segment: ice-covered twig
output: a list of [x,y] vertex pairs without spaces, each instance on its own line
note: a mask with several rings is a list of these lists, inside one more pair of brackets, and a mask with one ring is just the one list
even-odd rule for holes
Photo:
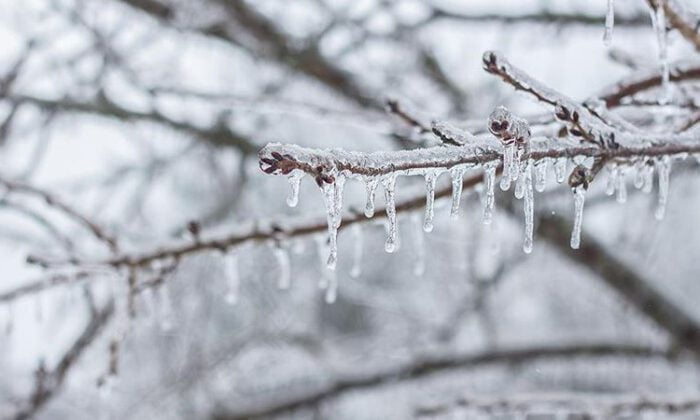
[[482,57],[484,69],[488,72],[497,76],[515,88],[531,95],[537,100],[555,107],[554,114],[559,120],[567,123],[570,127],[569,132],[575,136],[592,143],[601,143],[601,138],[609,131],[593,117],[587,109],[567,96],[552,89],[541,82],[533,78],[520,69],[514,66],[504,57],[500,53],[493,51],[486,51]]
[[[433,169],[448,169],[460,165],[473,165],[482,166],[489,162],[503,161],[503,147],[486,143],[481,146],[468,145],[448,148],[438,147],[406,151],[384,152],[352,152],[339,149],[314,149],[278,143],[270,143],[260,151],[261,167],[267,174],[282,175],[292,170],[301,170],[314,177],[319,184],[335,182],[333,174],[342,173],[349,177],[379,177],[391,174],[408,175],[422,175],[425,171]],[[539,148],[534,145],[529,152],[523,155],[522,160],[530,159],[536,161],[546,158],[572,158],[578,156],[599,159],[628,159],[700,152],[700,139],[696,142],[673,142],[645,147],[627,147],[607,148],[578,146]],[[675,136],[669,136],[669,140],[674,140]]]

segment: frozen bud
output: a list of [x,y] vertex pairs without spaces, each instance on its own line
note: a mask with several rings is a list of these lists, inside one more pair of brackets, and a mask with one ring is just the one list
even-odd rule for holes
[[567,107],[560,103],[557,103],[555,107],[555,115],[559,120],[566,121],[570,121],[571,119],[571,113]]
[[498,67],[499,55],[497,52],[491,51],[487,51],[483,54],[482,58],[484,69],[489,72],[493,72],[497,70]]
[[527,143],[530,139],[531,133],[529,125],[525,120],[519,118],[515,118],[512,125],[512,137],[515,139],[516,143],[523,144]]
[[577,165],[573,170],[569,178],[569,184],[572,189],[582,186],[586,190],[587,190],[591,179],[590,175],[590,171],[585,167],[581,165]]
[[290,154],[282,154],[273,150],[268,154],[266,148],[260,151],[259,160],[259,166],[266,174],[280,174],[287,175],[296,169],[297,163],[295,159]]
[[490,132],[494,135],[498,137],[503,137],[503,134],[509,130],[513,116],[510,111],[506,108],[502,106],[498,106],[490,115],[488,121],[488,127]]
[[499,106],[490,114],[488,122],[488,129],[493,135],[501,139],[504,144],[512,144],[514,143],[523,144],[527,143],[531,135],[529,124],[524,120],[515,116],[505,107]]

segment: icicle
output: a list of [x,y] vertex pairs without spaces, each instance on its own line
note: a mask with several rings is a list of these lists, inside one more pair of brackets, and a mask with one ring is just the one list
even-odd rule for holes
[[225,270],[224,274],[226,283],[226,289],[225,300],[227,304],[232,305],[237,304],[240,287],[240,278],[238,264],[238,254],[231,253],[225,257],[224,264],[225,264],[224,268]]
[[581,230],[582,226],[583,215],[583,211],[585,200],[585,195],[586,191],[583,186],[578,186],[573,188],[574,200],[574,213],[575,211],[574,223],[570,243],[571,248],[578,249],[580,245]]
[[510,188],[512,178],[511,172],[514,168],[513,162],[515,157],[515,144],[505,145],[503,157],[503,171],[500,182],[500,186],[501,190],[506,191]]
[[277,262],[279,272],[278,285],[279,289],[288,289],[291,285],[291,279],[290,258],[287,249],[279,245],[278,245],[273,248],[273,253]]
[[486,191],[484,208],[483,215],[483,223],[487,225],[491,224],[493,216],[494,203],[495,199],[494,189],[496,170],[496,164],[488,164],[484,170],[484,187]]
[[614,0],[607,0],[607,11],[605,21],[605,30],[603,39],[605,46],[609,47],[611,45],[614,26]]
[[526,177],[524,171],[525,173],[526,168],[527,167],[523,166],[522,171],[524,173],[521,173],[516,181],[514,193],[515,198],[517,199],[521,199],[524,197],[525,191],[525,184],[526,180],[525,179]]
[[335,192],[333,204],[334,204],[333,211],[333,215],[336,229],[340,227],[342,220],[342,199],[344,187],[346,179],[343,175],[339,175],[336,177],[335,188]]
[[395,204],[395,191],[396,175],[392,174],[383,179],[383,184],[385,192],[386,209],[388,228],[388,233],[385,245],[385,252],[392,253],[396,250],[398,231]]
[[664,219],[667,204],[670,179],[671,162],[669,156],[665,156],[658,160],[657,159],[658,183],[659,188],[658,199],[658,204],[655,213],[655,217],[658,221]]
[[651,193],[653,186],[654,170],[654,166],[646,163],[644,170],[644,184],[641,191],[647,194]]
[[458,216],[461,199],[462,192],[463,176],[465,171],[464,168],[456,167],[451,170],[452,184],[452,199],[450,215],[453,218],[457,218]]
[[617,192],[616,201],[619,203],[625,203],[627,199],[627,189],[625,173],[625,169],[619,167],[618,174],[616,180],[616,184],[615,188]]
[[333,271],[337,264],[337,232],[342,220],[342,193],[345,180],[344,176],[338,174],[335,179],[335,182],[331,184],[323,184],[324,201],[326,205],[329,240],[329,254],[327,262],[327,267]]
[[548,159],[545,158],[539,161],[535,165],[535,188],[537,192],[544,192],[546,188],[547,177],[548,163]]
[[421,226],[422,222],[419,214],[415,213],[413,217],[414,234],[415,258],[413,270],[414,275],[419,277],[424,275],[425,270],[425,238],[424,231]]
[[434,208],[434,201],[435,187],[437,176],[437,172],[433,170],[429,170],[425,175],[426,193],[426,201],[425,214],[424,219],[423,228],[425,232],[432,232],[433,228]]
[[365,182],[366,192],[366,202],[365,206],[364,213],[367,218],[373,217],[374,213],[374,199],[376,190],[378,183],[378,178],[371,178]]
[[318,285],[320,289],[326,289],[328,286],[328,277],[336,273],[331,270],[326,270],[327,256],[326,258],[328,245],[327,244],[327,238],[323,236],[317,236],[315,239],[317,251],[317,255],[319,259],[320,269],[321,275],[319,279]]
[[651,17],[657,40],[657,47],[662,69],[662,86],[661,84],[662,93],[660,99],[660,103],[665,104],[670,100],[670,71],[668,59],[667,34],[666,31],[666,18],[663,4],[660,2],[655,6],[650,7]]
[[561,183],[565,180],[566,176],[567,164],[567,158],[559,158],[555,160],[555,164],[554,166],[556,179],[557,183]]
[[608,174],[605,191],[606,195],[611,196],[615,193],[616,187],[618,182],[619,174],[618,170],[617,165],[613,164],[612,166],[608,167]]
[[511,162],[512,167],[510,172],[511,178],[511,182],[517,181],[524,169],[525,164],[522,160],[525,150],[525,148],[520,145],[514,144],[515,147],[513,159]]
[[364,244],[362,227],[360,223],[355,223],[351,228],[352,233],[353,237],[353,244],[354,248],[353,259],[352,267],[350,271],[350,276],[354,278],[358,278],[362,273],[362,260]]
[[533,246],[534,218],[534,198],[532,176],[532,164],[528,161],[525,171],[521,176],[525,178],[524,195],[524,200],[523,204],[525,220],[525,238],[523,246],[523,251],[528,254],[531,253]]
[[296,207],[298,203],[299,195],[300,184],[302,179],[304,175],[304,171],[295,170],[288,176],[288,180],[290,184],[290,192],[286,200],[287,205],[291,207]]

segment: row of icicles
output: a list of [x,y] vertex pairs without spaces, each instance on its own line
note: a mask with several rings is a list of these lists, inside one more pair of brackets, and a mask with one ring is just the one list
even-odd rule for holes
[[[515,181],[515,197],[524,200],[525,228],[524,252],[531,253],[533,240],[533,191],[544,192],[547,185],[549,167],[553,165],[556,181],[562,184],[567,178],[567,158],[547,159],[536,162],[529,161],[518,164],[516,159],[508,158],[517,155],[512,150],[505,153],[506,163],[503,175],[500,180],[500,188],[507,191]],[[671,161],[670,157],[666,156],[655,160],[654,165],[643,159],[633,166],[611,165],[607,166],[608,176],[604,192],[608,195],[615,195],[619,204],[627,200],[627,174],[632,168],[635,172],[633,186],[647,194],[653,190],[654,167],[658,174],[658,203],[654,216],[660,220],[664,217],[669,188]],[[337,279],[334,270],[337,263],[337,230],[340,225],[342,207],[341,203],[344,178],[340,176],[335,184],[327,184],[323,189],[327,207],[329,237],[317,237],[318,254],[323,258],[323,264],[332,270],[324,272],[319,285],[325,292],[325,301],[332,304],[337,298]],[[419,219],[417,214],[411,217],[416,228],[411,235],[415,247],[414,274],[421,277],[425,270],[425,254],[423,233],[433,231],[435,186],[440,170],[430,170],[424,175],[426,183],[426,209],[423,217]],[[384,250],[391,253],[396,250],[398,238],[397,218],[394,199],[396,175],[390,175],[380,179],[385,192],[388,232]],[[238,303],[240,287],[239,258],[235,252],[225,256],[223,269],[226,282],[225,301],[230,304]],[[487,225],[492,222],[495,202],[496,164],[492,163],[484,166],[483,195],[484,206],[482,220]],[[278,267],[278,288],[287,290],[291,285],[291,268],[289,250],[285,245],[271,244],[271,251]],[[362,223],[355,223],[350,229],[352,237],[353,252],[350,276],[357,279],[362,273],[362,262],[364,246]],[[575,249],[579,247],[586,189],[578,187],[573,189],[574,197],[574,225],[571,237],[571,247]],[[462,179],[467,169],[462,166],[449,170],[452,180],[452,200],[450,208],[450,217],[456,217],[459,211],[462,189]],[[173,325],[169,314],[172,310],[167,290],[162,288],[157,298],[165,308],[161,310],[162,328],[168,331]],[[366,194],[365,217],[374,217],[374,196],[380,180],[376,178],[366,180]],[[297,205],[303,172],[296,171],[289,176],[291,191],[286,201],[292,207]],[[9,334],[12,330],[12,304],[8,303],[6,321],[2,330]]]
[[[524,253],[531,253],[533,245],[534,219],[534,191],[542,192],[546,189],[549,165],[553,164],[557,183],[566,181],[568,158],[546,159],[537,161],[517,159],[520,154],[516,145],[508,145],[504,153],[504,170],[500,180],[500,188],[506,192],[514,184],[514,194],[517,199],[523,199],[525,226]],[[380,183],[383,187],[386,207],[386,232],[385,251],[392,254],[398,247],[398,229],[395,199],[396,173],[378,177],[365,178],[366,200],[364,213],[367,218],[373,218],[376,191]],[[422,224],[423,230],[430,233],[433,229],[435,191],[436,181],[441,172],[449,172],[452,180],[452,193],[450,211],[451,218],[457,217],[461,200],[463,176],[470,167],[465,165],[459,165],[448,170],[435,168],[424,171],[426,203]],[[653,189],[654,167],[658,173],[658,205],[654,216],[658,219],[663,219],[668,195],[671,160],[667,155],[653,160],[640,160],[634,166],[636,173],[633,184],[637,188],[648,193]],[[335,183],[323,184],[322,190],[327,214],[328,238],[328,249],[327,267],[332,270],[336,268],[338,256],[337,234],[342,220],[342,196],[346,178],[341,172],[335,176]],[[497,160],[483,165],[483,223],[487,225],[492,222],[494,209]],[[608,182],[605,189],[607,194],[612,195],[616,193],[618,202],[625,202],[627,195],[626,175],[631,166],[613,164],[608,166]],[[571,237],[571,248],[579,248],[586,189],[582,186],[573,188],[574,200],[574,226]],[[298,170],[289,175],[291,190],[286,202],[293,207],[298,204],[299,186],[304,173]]]

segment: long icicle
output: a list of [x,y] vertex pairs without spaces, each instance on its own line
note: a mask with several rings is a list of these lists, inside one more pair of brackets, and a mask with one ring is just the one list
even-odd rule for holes
[[583,211],[585,200],[586,189],[581,185],[573,188],[574,200],[574,223],[570,243],[571,249],[578,249],[580,245],[583,215]]
[[670,180],[671,160],[667,155],[657,161],[658,183],[659,190],[658,197],[658,204],[655,213],[655,218],[658,220],[662,220],[665,216],[669,190]]
[[489,163],[484,170],[484,177],[485,199],[483,214],[483,223],[487,225],[491,224],[493,218],[493,214],[495,198],[495,187],[496,165]]
[[603,39],[605,46],[609,47],[612,43],[612,39],[614,26],[614,0],[607,0],[607,9],[605,21],[605,30]]
[[658,0],[655,5],[650,5],[650,13],[657,40],[657,47],[660,63],[661,61],[662,73],[661,95],[659,99],[660,103],[665,104],[671,99],[670,82],[670,69],[668,59],[668,54],[665,11],[662,2],[664,0]]
[[426,197],[426,201],[425,214],[424,219],[423,228],[425,232],[432,232],[434,227],[433,223],[434,213],[434,204],[435,188],[437,176],[437,172],[435,170],[431,170],[425,173]]
[[515,157],[515,144],[505,146],[503,157],[503,171],[500,182],[500,186],[501,190],[506,191],[510,188],[512,177],[511,171],[514,169],[513,161]]
[[385,244],[385,251],[392,254],[396,249],[398,232],[397,219],[395,205],[395,191],[396,175],[392,174],[384,178],[383,182],[384,186],[386,206],[387,222],[387,238]]
[[459,209],[460,205],[462,192],[463,176],[465,171],[464,168],[456,167],[451,170],[452,186],[452,198],[450,214],[451,218],[457,218],[459,213]]
[[374,213],[374,201],[377,185],[378,187],[378,179],[373,177],[365,181],[366,193],[366,202],[365,206],[364,213],[367,218],[373,217]]

